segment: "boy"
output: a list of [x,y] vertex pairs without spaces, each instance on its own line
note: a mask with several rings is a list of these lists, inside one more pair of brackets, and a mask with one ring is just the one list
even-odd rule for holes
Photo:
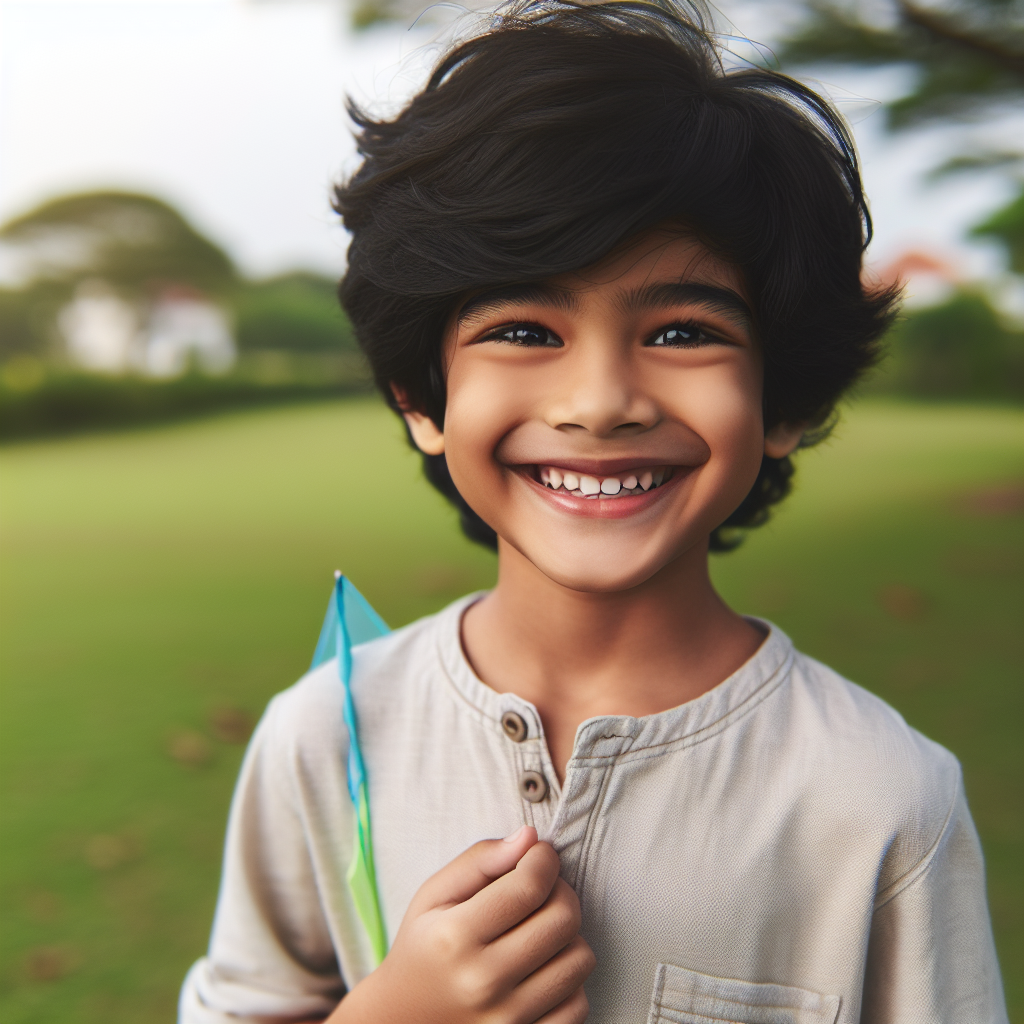
[[432,482],[458,506],[468,535],[498,548],[498,586],[355,651],[351,683],[367,775],[380,906],[391,949],[378,967],[345,882],[356,827],[346,792],[346,747],[337,664],[325,664],[273,701],[249,749],[232,810],[222,889],[210,952],[191,972],[182,995],[182,1021],[481,1022],[731,1022],[807,1024],[907,1021],[992,1022],[1006,1020],[984,896],[983,868],[956,761],[869,694],[798,652],[773,625],[734,614],[712,590],[706,562],[787,493],[792,451],[817,437],[841,394],[872,361],[895,296],[864,292],[859,267],[869,225],[851,142],[836,114],[806,87],[764,70],[724,73],[697,10],[662,3],[521,3],[444,59],[427,86],[393,122],[356,115],[364,164],[336,198],[353,240],[341,295],[387,400],[404,418]]

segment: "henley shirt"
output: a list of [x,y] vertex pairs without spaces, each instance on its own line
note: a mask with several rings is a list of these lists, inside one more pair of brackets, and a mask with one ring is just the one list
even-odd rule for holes
[[[955,757],[908,726],[886,703],[796,650],[774,625],[753,657],[721,684],[687,704],[648,717],[604,716],[580,724],[563,785],[558,783],[535,706],[510,693],[497,693],[476,677],[461,648],[459,621],[473,594],[439,613],[355,649],[352,688],[367,775],[379,896],[387,934],[393,938],[413,895],[424,881],[477,840],[504,836],[529,823],[559,852],[562,875],[580,897],[583,933],[598,963],[586,986],[591,1008],[587,1024],[896,1024],[994,1024],[1007,1020],[986,903],[983,862]],[[181,994],[180,1024],[299,1021],[324,1017],[372,967],[371,949],[345,883],[355,832],[346,779],[347,734],[336,662],[328,662],[271,701],[245,756],[230,814],[222,882],[209,951],[190,971]]]

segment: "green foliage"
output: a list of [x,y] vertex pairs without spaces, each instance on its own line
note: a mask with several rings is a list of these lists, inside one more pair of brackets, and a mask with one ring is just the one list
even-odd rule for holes
[[41,347],[41,339],[43,332],[38,330],[33,312],[37,305],[27,290],[0,288],[0,359],[5,361],[20,354],[38,353]]
[[311,352],[354,351],[356,346],[351,328],[339,305],[335,281],[310,273],[297,272],[267,280],[245,284],[236,291],[231,303],[235,316],[236,340],[241,351],[280,349]]
[[373,26],[393,20],[398,16],[395,10],[395,5],[387,0],[360,0],[353,7],[351,18],[353,27],[358,31],[364,30]]
[[[346,571],[393,627],[401,625],[493,580],[493,558],[460,536],[454,513],[428,485],[397,421],[379,402],[366,400],[240,413],[164,428],[5,446],[0,452],[2,714],[0,718],[1,896],[5,912],[0,937],[0,1018],[6,1024],[133,1024],[173,1020],[178,987],[189,964],[204,952],[214,909],[227,808],[243,750],[238,735],[220,726],[224,708],[258,716],[272,694],[294,681],[308,666],[336,567]],[[1024,456],[1024,426],[1019,410],[872,402],[852,407],[828,443],[798,455],[797,489],[770,525],[753,533],[738,552],[713,561],[715,584],[734,608],[773,619],[806,651],[887,699],[914,725],[958,755],[985,850],[995,927],[1014,1021],[1024,1010],[1019,963],[1022,958],[1020,741],[1024,532],[1012,501]]]
[[977,237],[988,237],[999,241],[1007,252],[1011,271],[1019,275],[1024,275],[1024,186],[1016,199],[1006,206],[995,212],[986,220],[972,229],[971,234]]
[[941,305],[906,312],[887,337],[887,357],[873,386],[877,389],[930,398],[994,399],[1020,401],[1024,398],[1024,332],[1008,328],[985,297],[977,292],[961,291]]
[[[0,244],[12,249],[26,281],[22,287],[0,289],[0,437],[23,436],[161,420],[233,405],[343,393],[367,387],[366,367],[335,294],[336,281],[311,273],[297,272],[262,281],[241,280],[225,252],[197,232],[175,209],[152,197],[116,191],[71,195],[50,202],[0,227]],[[190,289],[227,307],[235,323],[240,360],[230,375],[207,381],[195,373],[173,381],[93,376],[71,370],[57,326],[59,313],[83,281],[100,279],[144,314],[148,302],[167,287]]]
[[11,248],[26,265],[32,279],[40,278],[62,283],[67,295],[83,278],[101,278],[127,295],[143,295],[164,284],[186,285],[210,296],[219,296],[234,288],[238,278],[228,254],[196,231],[177,211],[162,201],[146,195],[107,191],[72,195],[53,200],[0,226],[0,242]]
[[51,371],[32,357],[20,357],[6,363],[0,376],[0,440],[124,427],[200,415],[231,407],[261,405],[367,391],[368,381],[360,358],[345,357],[309,360],[243,359],[231,375],[209,377],[194,372],[171,381]]
[[781,65],[833,62],[863,65],[908,64],[915,67],[919,77],[911,93],[888,105],[889,124],[896,129],[939,118],[966,119],[980,116],[996,105],[1016,103],[1024,97],[1024,4],[1019,0],[947,0],[942,4],[926,6],[904,0],[886,0],[882,19],[875,22],[862,17],[857,5],[826,0],[806,2],[807,18],[776,52]]
[[68,290],[61,282],[43,278],[20,288],[0,288],[0,364],[18,355],[31,355],[40,359],[60,361],[63,356],[56,323],[59,311],[69,297]]

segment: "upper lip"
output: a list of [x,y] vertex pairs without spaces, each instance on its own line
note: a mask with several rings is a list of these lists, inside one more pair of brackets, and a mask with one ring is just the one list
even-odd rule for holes
[[596,459],[555,457],[550,459],[539,459],[530,463],[519,463],[520,466],[534,466],[552,467],[598,478],[620,474],[624,472],[678,465],[670,459],[659,459],[647,457],[626,457],[614,459]]

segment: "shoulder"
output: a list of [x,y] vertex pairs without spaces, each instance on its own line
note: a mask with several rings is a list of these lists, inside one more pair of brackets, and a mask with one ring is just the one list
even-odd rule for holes
[[797,651],[793,659],[790,682],[797,711],[803,716],[811,734],[816,735],[833,749],[837,758],[854,757],[878,764],[880,769],[930,780],[939,775],[945,778],[958,772],[957,760],[944,748],[911,727],[891,705],[861,686],[845,678],[825,664]]
[[812,658],[797,652],[792,663],[789,684],[793,740],[804,752],[805,768],[848,832],[859,827],[878,836],[887,847],[887,872],[891,879],[903,874],[927,856],[941,837],[962,794],[961,768],[953,754],[911,727],[897,711],[880,698]]

